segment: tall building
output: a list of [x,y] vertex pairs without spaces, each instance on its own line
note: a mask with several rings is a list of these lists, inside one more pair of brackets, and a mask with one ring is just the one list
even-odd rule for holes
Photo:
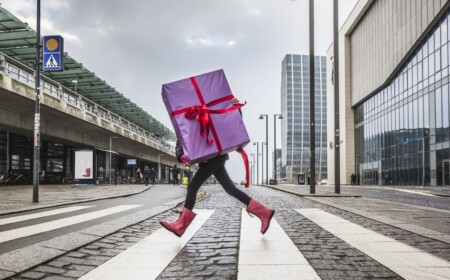
[[[446,0],[391,1],[359,0],[339,32],[339,43],[340,113],[340,129],[342,140],[340,158],[340,182],[348,184],[352,173],[356,174],[360,184],[369,185],[425,185],[437,186],[450,185],[450,101],[449,95],[450,79],[450,2]],[[334,151],[329,150],[328,165],[329,170],[334,169]],[[334,125],[329,125],[328,137],[333,137]],[[334,55],[332,45],[327,52],[329,58]],[[334,174],[330,174],[328,183],[334,183]],[[333,108],[333,103],[329,94],[329,108]],[[328,81],[330,92],[333,86],[329,77]],[[328,111],[328,116],[332,118],[332,111]]]
[[[278,181],[280,177],[281,179],[281,168],[279,162],[280,164],[281,160],[282,149],[276,149],[275,152],[276,153],[272,152],[272,159],[275,158],[275,166],[272,167],[272,178],[277,178]],[[276,173],[276,177],[275,175]]]
[[[309,56],[288,54],[283,60],[282,65],[281,98],[281,110],[283,117],[281,122],[282,144],[282,175],[281,179],[289,183],[293,183],[297,182],[297,177],[299,173],[306,173],[310,171],[310,123],[309,110],[310,106],[309,71]],[[316,56],[314,60],[315,64],[315,129],[316,133],[315,137],[316,141],[315,149],[316,161],[316,181],[327,178],[327,124],[326,113],[327,103],[326,66],[326,56]]]

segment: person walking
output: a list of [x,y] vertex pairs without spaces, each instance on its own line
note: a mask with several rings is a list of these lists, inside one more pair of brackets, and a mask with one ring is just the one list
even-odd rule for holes
[[155,179],[157,178],[157,176],[156,172],[154,168],[151,168],[150,173],[150,180],[152,185],[156,184],[155,183]]
[[350,177],[351,177],[351,185],[356,185],[356,177],[354,173],[352,173]]
[[179,183],[179,179],[178,177],[180,173],[180,169],[178,168],[176,164],[175,164],[173,168],[172,169],[173,184],[176,185],[180,184]]
[[[225,167],[225,163],[229,158],[229,154],[223,154],[209,160],[199,163],[199,168],[192,180],[188,183],[186,198],[184,207],[178,219],[178,220],[172,222],[164,220],[160,221],[160,224],[165,228],[180,238],[194,219],[196,215],[192,210],[193,210],[196,200],[197,193],[203,183],[212,175],[214,176],[228,194],[234,197],[247,206],[246,210],[247,212],[256,216],[261,220],[261,233],[263,234],[268,230],[270,223],[275,211],[265,206],[237,188],[231,180]],[[187,167],[191,166],[191,163],[186,160],[183,149],[178,140],[177,139],[176,148],[176,156],[178,161],[184,163]],[[233,99],[232,103],[238,103],[237,99]]]
[[141,183],[143,179],[142,171],[141,171],[140,167],[137,167],[136,170],[136,177],[137,183]]
[[150,170],[148,166],[145,166],[143,172],[145,186],[148,186],[148,184],[150,176]]

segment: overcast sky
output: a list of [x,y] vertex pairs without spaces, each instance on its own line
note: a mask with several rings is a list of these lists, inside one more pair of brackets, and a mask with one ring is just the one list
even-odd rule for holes
[[[248,104],[243,108],[244,120],[252,141],[265,142],[265,121],[258,118],[261,113],[269,114],[269,179],[272,175],[273,127],[273,114],[280,113],[281,62],[286,54],[309,54],[308,31],[308,0],[127,0],[41,0],[41,35],[63,35],[65,42],[65,50],[71,56],[171,129],[171,123],[161,98],[161,84],[223,68],[234,95]],[[315,0],[315,55],[326,55],[326,50],[332,42],[332,0]],[[36,1],[26,0],[2,0],[2,6],[35,29],[36,23]],[[239,155],[232,155],[227,167],[234,181],[240,181],[244,176],[243,165]],[[344,22],[357,0],[340,0],[340,25]],[[257,153],[254,145],[250,144],[246,149],[247,153]],[[278,135],[277,147],[281,148],[281,139]],[[276,129],[280,135],[279,122]]]

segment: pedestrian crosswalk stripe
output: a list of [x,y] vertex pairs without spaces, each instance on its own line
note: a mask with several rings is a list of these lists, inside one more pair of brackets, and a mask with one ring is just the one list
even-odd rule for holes
[[76,211],[86,209],[94,206],[72,206],[74,207],[69,207],[58,209],[47,211],[36,213],[18,216],[8,218],[0,219],[0,225],[4,225],[14,223],[30,220],[49,216],[61,214]]
[[319,209],[294,209],[299,213],[318,225],[328,231],[378,262],[390,269],[405,279],[449,279],[450,271],[450,262],[386,236],[373,231],[334,215]]
[[120,205],[122,206],[113,207],[101,210],[79,215],[52,221],[30,226],[24,227],[2,232],[0,232],[0,243],[6,242],[12,240],[37,234],[76,224],[102,217],[113,214],[125,211],[141,206],[142,205]]
[[156,231],[144,239],[80,278],[82,280],[92,280],[101,279],[116,280],[131,279],[135,280],[146,279],[156,279],[159,275],[170,263],[177,255],[194,235],[213,214],[216,210],[194,210],[197,215],[182,237],[180,238],[163,228]]
[[268,230],[263,236],[260,232],[261,222],[257,217],[251,218],[243,208],[242,212],[238,272],[238,279],[242,280],[253,279],[320,279],[315,270],[310,266],[308,262],[296,246],[274,218],[272,220]]

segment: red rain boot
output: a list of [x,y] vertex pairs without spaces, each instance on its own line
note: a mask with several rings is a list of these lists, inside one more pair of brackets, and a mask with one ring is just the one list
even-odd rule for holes
[[90,177],[91,169],[92,168],[86,168],[85,172],[87,173],[82,176],[84,177]]
[[251,199],[251,200],[247,207],[246,211],[257,216],[261,221],[262,223],[261,229],[261,233],[264,234],[270,226],[270,222],[275,212],[275,211],[271,209],[266,207],[260,203],[253,199]]
[[183,208],[183,210],[177,221],[171,222],[163,220],[159,223],[165,228],[173,233],[179,237],[181,237],[184,233],[193,220],[195,218],[196,214],[190,210],[186,208]]

